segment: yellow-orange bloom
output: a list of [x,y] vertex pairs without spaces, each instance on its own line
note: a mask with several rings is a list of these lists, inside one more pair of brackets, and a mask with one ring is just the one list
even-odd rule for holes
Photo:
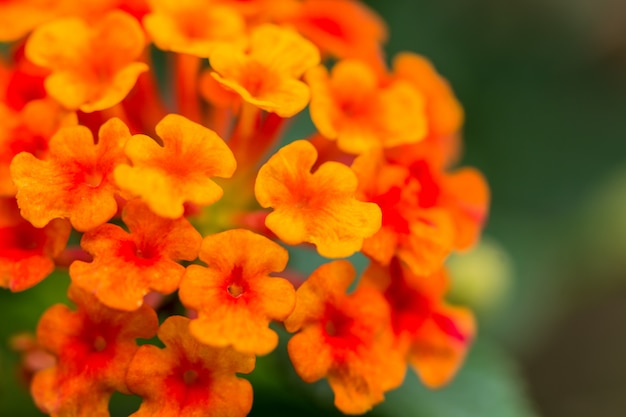
[[81,243],[82,248],[93,256],[93,263],[76,261],[71,264],[69,272],[73,282],[81,288],[94,294],[106,306],[120,310],[134,311],[143,304],[143,298],[150,290],[165,294],[175,291],[185,270],[177,261],[181,260],[192,261],[197,257],[202,237],[185,218],[173,219],[164,219],[154,214],[140,201],[134,200],[127,203],[121,218],[131,232],[129,234],[119,226],[108,223],[84,234]]
[[62,128],[50,139],[47,157],[42,161],[26,151],[15,156],[10,166],[11,176],[17,188],[17,199],[22,215],[36,227],[43,227],[54,218],[68,218],[76,230],[84,231],[94,228],[108,221],[118,211],[115,196],[118,189],[113,180],[113,170],[119,163],[127,161],[122,149],[131,136],[129,130],[121,120],[114,118],[101,125],[96,144],[89,129],[83,126],[78,126]]
[[135,339],[153,337],[158,327],[158,320],[155,312],[147,306],[133,312],[122,312],[110,309],[100,304],[94,296],[71,285],[67,295],[77,306],[77,311],[73,312],[65,305],[57,304],[48,309],[41,318],[37,328],[37,337],[40,345],[56,356],[58,360],[56,366],[40,371],[35,374],[31,387],[31,392],[37,406],[44,412],[52,417],[105,417],[109,415],[108,408],[109,400],[114,391],[129,393],[126,384],[126,373],[129,365],[138,348]]
[[262,355],[271,352],[278,344],[278,335],[267,326],[271,320],[283,320],[292,312],[295,302],[295,291],[291,283],[285,279],[269,276],[270,273],[283,271],[288,261],[287,251],[279,245],[264,237],[242,229],[236,229],[208,236],[204,239],[200,252],[200,259],[208,264],[208,268],[195,265],[189,266],[181,282],[179,294],[182,304],[198,312],[198,318],[191,321],[190,331],[202,343],[216,347],[233,346],[237,351]]
[[215,71],[213,75],[217,81],[236,92],[247,102],[263,110],[276,113],[282,117],[290,117],[302,110],[309,102],[310,94],[308,86],[299,80],[306,70],[318,64],[320,60],[319,52],[313,44],[293,31],[273,25],[263,25],[253,30],[250,36],[250,43],[247,51],[231,46],[215,47],[210,59],[211,66]]
[[382,292],[391,310],[391,322],[398,345],[406,350],[409,361],[425,385],[432,388],[440,387],[450,381],[462,363],[469,345],[475,334],[475,323],[473,314],[467,309],[448,305],[443,299],[448,289],[449,280],[445,269],[441,269],[429,276],[420,276],[413,273],[398,258],[394,258],[388,266],[384,267],[373,262],[364,273],[359,285],[368,288],[374,288]]
[[158,336],[165,345],[164,350],[151,345],[141,346],[128,368],[127,383],[130,391],[144,398],[139,410],[129,417],[170,417],[193,416],[218,417],[245,417],[252,407],[252,387],[248,381],[237,377],[235,373],[249,373],[254,369],[255,356],[237,352],[231,348],[216,348],[200,344],[189,332],[189,319],[178,316],[171,316],[159,327]]
[[380,293],[370,288],[361,288],[346,296],[346,291],[354,279],[355,271],[349,261],[335,261],[318,268],[298,289],[295,310],[285,322],[287,330],[296,333],[288,343],[288,352],[297,372],[305,382],[314,382],[326,376],[335,396],[335,405],[343,412],[349,414],[362,414],[384,399],[384,392],[400,385],[404,377],[406,366],[402,352],[394,348],[389,318],[389,309]]
[[374,234],[380,228],[381,222],[380,210],[376,204],[358,201],[355,197],[357,186],[357,178],[350,168],[340,163],[331,161],[323,164],[312,174],[311,170],[317,158],[317,151],[308,141],[300,140],[283,147],[259,170],[255,186],[256,199],[263,208],[271,207],[275,210],[266,217],[266,226],[286,243],[293,245],[305,242],[314,244],[321,255],[333,258],[349,256],[360,250],[364,239]]
[[5,0],[0,3],[0,42],[8,42],[17,40],[28,34],[32,30],[39,25],[56,17],[60,13],[59,1],[43,0]]
[[245,21],[234,9],[206,0],[150,0],[152,12],[143,18],[146,30],[156,45],[161,49],[202,57],[209,57],[213,49],[218,45],[240,41],[244,39]]
[[184,214],[184,202],[189,202],[202,206],[210,205],[221,198],[223,191],[211,178],[216,177],[229,178],[237,168],[235,158],[226,144],[215,132],[180,115],[171,114],[164,117],[156,126],[156,132],[163,142],[162,146],[147,135],[134,135],[129,141],[125,149],[126,154],[132,162],[132,166],[123,164],[116,168],[114,174],[117,184],[123,189],[145,201],[153,212],[163,217],[178,218]]
[[76,17],[71,17],[55,20],[36,29],[29,38],[26,45],[26,55],[33,62],[52,71],[45,81],[47,93],[68,109],[79,109],[85,112],[91,112],[112,107],[124,99],[133,86],[141,73],[148,70],[148,65],[137,61],[144,48],[144,36],[141,27],[133,17],[121,11],[112,11],[92,25]]
[[0,287],[4,287],[16,292],[30,288],[45,278],[53,271],[55,263],[53,259],[63,251],[69,237],[71,229],[70,225],[66,220],[57,219],[52,221],[41,230],[34,227],[20,216],[18,207],[14,198],[0,198]]
[[342,151],[353,154],[360,154],[373,149],[385,148],[417,142],[425,137],[427,130],[423,98],[415,88],[407,82],[398,79],[384,86],[375,71],[363,62],[352,60],[342,60],[333,67],[330,77],[325,67],[319,66],[307,72],[306,79],[311,88],[311,101],[310,110],[313,121],[321,134],[328,138],[337,140],[337,145]]

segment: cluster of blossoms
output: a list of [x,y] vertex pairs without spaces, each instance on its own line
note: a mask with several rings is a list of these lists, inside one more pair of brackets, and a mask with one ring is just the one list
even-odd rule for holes
[[[407,367],[414,369],[426,386],[437,387],[448,382],[459,367],[476,330],[472,312],[444,301],[449,281],[443,262],[452,251],[467,249],[477,240],[486,215],[489,193],[482,175],[472,168],[450,169],[458,158],[460,126],[464,115],[450,88],[424,57],[411,53],[398,54],[388,67],[381,51],[387,27],[373,11],[353,0],[7,0],[0,2],[0,41],[11,44],[10,56],[0,63],[0,285],[16,292],[35,286],[56,268],[66,268],[72,281],[67,294],[75,306],[54,305],[42,315],[36,333],[38,347],[52,354],[55,362],[34,374],[30,390],[39,409],[53,416],[109,416],[108,403],[114,391],[142,396],[141,407],[131,416],[245,416],[252,408],[252,385],[238,375],[253,372],[256,357],[275,350],[280,336],[269,324],[276,321],[292,334],[286,347],[295,371],[307,383],[327,378],[339,410],[350,415],[366,412],[402,383]],[[305,277],[292,267],[285,245],[302,245],[330,260]],[[289,122],[307,107],[316,131],[309,138],[280,143]],[[347,258],[360,251],[370,262],[355,284],[356,270]],[[174,302],[185,308],[186,316],[164,314],[163,305]],[[136,342],[157,336],[165,347]]]

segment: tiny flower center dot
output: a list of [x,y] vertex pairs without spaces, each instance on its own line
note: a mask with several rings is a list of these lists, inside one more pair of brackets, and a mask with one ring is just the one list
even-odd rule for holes
[[197,379],[198,378],[198,374],[196,371],[192,370],[187,370],[183,375],[183,380],[186,385],[190,385],[194,383]]
[[107,344],[106,340],[101,336],[97,336],[94,341],[93,344],[94,351],[101,352],[106,348]]
[[238,298],[243,294],[244,290],[243,291],[243,286],[235,283],[233,283],[227,287],[227,290],[230,295],[235,298]]

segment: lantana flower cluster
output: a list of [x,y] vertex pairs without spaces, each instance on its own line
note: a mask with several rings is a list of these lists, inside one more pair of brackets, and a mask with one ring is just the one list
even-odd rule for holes
[[[388,65],[382,49],[388,33],[384,21],[369,8],[353,0],[56,0],[10,0],[0,2],[0,41],[10,43],[10,53],[0,65],[0,285],[18,293],[36,285],[56,269],[66,270],[72,281],[67,293],[74,306],[54,305],[43,314],[36,330],[38,347],[54,356],[54,364],[35,372],[30,390],[37,406],[50,416],[109,416],[108,403],[114,392],[139,395],[143,401],[133,416],[246,416],[252,408],[253,386],[240,375],[254,371],[256,356],[272,353],[280,341],[275,325],[286,329],[288,355],[297,374],[308,383],[327,378],[337,408],[347,414],[362,414],[384,399],[384,393],[401,385],[408,367],[415,371],[428,388],[445,385],[459,368],[476,331],[472,312],[446,302],[449,279],[444,263],[450,252],[467,249],[477,241],[486,216],[489,194],[485,180],[475,168],[453,168],[458,159],[463,112],[449,85],[423,56],[408,52],[393,56]],[[289,262],[288,248],[297,244],[328,259],[307,277]],[[315,133],[287,142],[285,132],[297,115],[311,118]],[[358,278],[349,257],[360,252],[370,263]],[[164,304],[179,303],[186,316],[165,314]],[[145,340],[159,337],[163,347]]]

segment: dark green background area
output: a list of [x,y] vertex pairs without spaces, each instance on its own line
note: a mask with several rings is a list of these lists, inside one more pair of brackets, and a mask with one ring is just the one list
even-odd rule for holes
[[[626,202],[626,3],[619,0],[395,0],[368,0],[368,4],[382,15],[390,27],[389,54],[410,50],[427,56],[450,82],[467,112],[464,133],[465,153],[461,163],[478,167],[489,180],[493,197],[486,235],[509,254],[513,271],[509,288],[498,306],[487,310],[478,309],[480,334],[455,382],[440,391],[428,391],[410,371],[403,387],[389,394],[386,402],[373,410],[373,416],[448,417],[616,417],[626,415]],[[25,390],[16,381],[14,370],[16,358],[5,344],[9,333],[33,328],[44,307],[64,298],[65,277],[55,276],[33,289],[20,294],[0,293],[0,416],[38,416]],[[332,396],[325,382],[309,386],[295,376],[281,348],[260,361],[250,378],[255,386],[254,416],[301,416],[338,415],[332,408]],[[112,404],[113,417],[126,415],[138,402],[117,394]]]

